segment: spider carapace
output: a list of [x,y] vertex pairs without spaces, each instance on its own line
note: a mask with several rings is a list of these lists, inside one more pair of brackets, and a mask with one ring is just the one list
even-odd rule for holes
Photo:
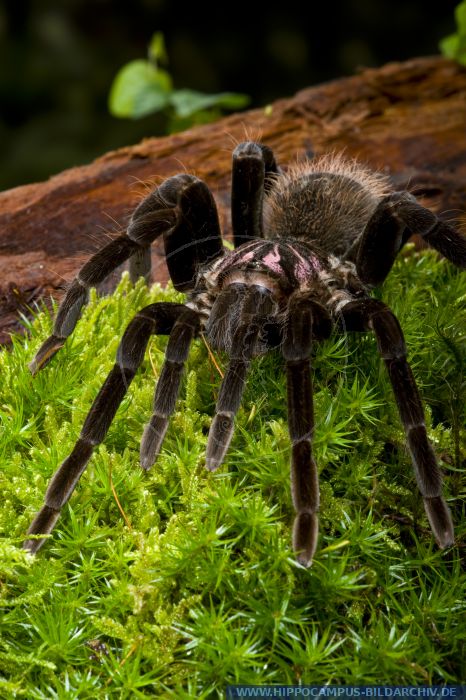
[[[70,335],[87,300],[89,288],[101,282],[116,267],[129,258],[132,277],[150,272],[150,244],[159,236],[163,236],[168,269],[175,288],[187,293],[186,303],[154,303],[139,311],[126,329],[118,349],[116,361],[89,412],[75,446],[54,475],[45,494],[45,502],[30,527],[29,536],[50,533],[92,455],[93,449],[102,441],[141,362],[151,334],[169,334],[164,364],[156,388],[152,415],[143,433],[140,456],[142,468],[149,469],[158,457],[176,400],[191,341],[202,331],[213,348],[226,351],[230,359],[220,389],[207,443],[206,466],[213,471],[222,463],[233,434],[235,418],[252,358],[274,347],[280,350],[286,367],[288,419],[291,448],[291,478],[294,509],[293,546],[299,562],[309,567],[317,544],[319,500],[318,473],[312,450],[314,419],[310,359],[313,343],[327,337],[335,324],[345,331],[373,331],[391,382],[411,457],[416,480],[434,536],[441,548],[454,542],[452,517],[442,494],[442,477],[433,448],[428,440],[422,403],[407,357],[402,330],[393,312],[384,303],[371,297],[369,289],[384,282],[400,249],[414,232],[461,268],[466,268],[466,238],[419,203],[409,192],[394,192],[387,178],[354,161],[335,155],[322,156],[281,171],[269,147],[255,142],[243,142],[234,149],[232,168],[232,220],[234,251],[224,248],[215,203],[209,188],[199,179],[185,173],[169,178],[144,199],[134,211],[126,233],[105,246],[86,263],[72,283],[58,311],[52,334],[44,343],[30,365],[33,373],[45,366]],[[32,538],[24,543],[28,550],[35,553],[45,540]]]

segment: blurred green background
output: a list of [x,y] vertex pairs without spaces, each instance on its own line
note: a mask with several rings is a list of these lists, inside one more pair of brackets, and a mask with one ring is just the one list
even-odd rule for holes
[[147,46],[154,31],[163,31],[170,63],[168,67],[177,88],[191,88],[211,93],[227,90],[249,94],[254,108],[313,84],[353,73],[360,66],[378,66],[388,61],[438,53],[438,40],[455,30],[454,9],[459,0],[349,0],[319,3],[290,0],[283,4],[243,2],[177,2],[163,0],[6,0],[0,3],[0,190],[45,178],[70,166],[85,163],[106,151],[163,133],[167,123],[158,114],[139,120],[119,120],[108,114],[107,97],[113,78],[122,65],[133,59],[147,57]]

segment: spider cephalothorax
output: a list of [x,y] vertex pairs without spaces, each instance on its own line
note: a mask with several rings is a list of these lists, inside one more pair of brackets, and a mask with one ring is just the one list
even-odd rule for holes
[[[233,252],[223,247],[215,203],[207,186],[200,179],[183,173],[168,179],[137,206],[126,233],[108,244],[85,264],[70,287],[58,311],[52,335],[43,344],[30,366],[34,373],[47,364],[73,330],[89,290],[129,257],[132,278],[150,273],[150,246],[156,237],[163,235],[168,268],[175,288],[188,294],[186,304],[160,303],[143,308],[129,324],[120,343],[115,364],[93,404],[75,446],[50,481],[44,504],[29,529],[29,536],[51,533],[64,504],[68,501],[96,445],[103,440],[120,403],[141,362],[151,334],[169,334],[165,360],[155,392],[153,413],[144,431],[141,446],[141,466],[149,470],[159,453],[178,394],[183,368],[192,340],[202,331],[214,349],[227,351],[230,359],[220,390],[207,444],[206,466],[213,471],[221,464],[230,443],[249,365],[253,358],[277,346],[285,359],[293,502],[296,512],[292,542],[300,563],[310,565],[318,536],[319,492],[317,470],[312,451],[314,421],[310,359],[313,343],[329,335],[333,324],[345,331],[374,331],[381,356],[386,365],[406,435],[416,479],[433,532],[441,548],[454,543],[452,519],[441,491],[442,477],[427,434],[421,400],[407,359],[403,335],[396,317],[385,304],[369,296],[370,288],[383,282],[403,244],[414,231],[461,268],[466,267],[466,239],[418,203],[408,192],[393,192],[387,179],[357,163],[333,155],[311,160],[281,172],[269,147],[249,141],[238,146],[233,153],[232,191]],[[44,540],[31,538],[24,545],[31,552],[37,551]]]

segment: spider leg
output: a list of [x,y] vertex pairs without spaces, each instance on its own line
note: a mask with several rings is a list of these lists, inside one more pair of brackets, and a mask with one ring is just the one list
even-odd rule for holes
[[359,331],[372,330],[375,334],[379,352],[386,365],[400,415],[406,434],[417,483],[432,530],[440,547],[444,548],[454,543],[454,529],[449,509],[442,495],[442,477],[433,448],[427,437],[424,413],[420,396],[413,374],[406,358],[406,346],[400,325],[395,315],[384,303],[374,299],[365,298],[357,301],[350,302],[341,309],[346,329]]
[[286,362],[288,419],[289,432],[292,445],[291,470],[292,497],[296,515],[293,528],[293,547],[299,562],[304,566],[310,566],[316,548],[318,532],[319,491],[317,466],[312,454],[312,441],[314,424],[312,384],[310,358],[313,340],[328,337],[331,330],[330,318],[326,310],[307,294],[296,293],[290,300],[288,308],[288,315],[282,347],[282,353]]
[[248,141],[239,144],[233,152],[232,171],[232,223],[234,243],[235,248],[252,239],[263,237],[262,226],[262,205],[264,192],[269,190],[273,182],[273,176],[279,172],[272,150],[263,144]]
[[206,185],[194,176],[179,174],[168,179],[141,202],[133,213],[126,233],[108,244],[94,255],[81,269],[69,288],[58,310],[52,334],[43,344],[30,364],[30,371],[34,374],[45,366],[65,343],[66,339],[72,332],[80,316],[82,308],[88,301],[89,289],[99,284],[117,267],[127,259],[133,260],[132,279],[143,269],[150,246],[157,237],[163,235],[169,272],[176,289],[185,291],[194,288],[197,266],[223,253],[223,248],[216,207],[212,196]]
[[186,308],[174,325],[170,335],[165,355],[165,359],[155,391],[152,416],[144,431],[140,451],[141,466],[146,470],[154,464],[158,456],[168,427],[169,419],[174,410],[179,391],[180,382],[192,339],[196,336],[199,330],[200,324],[198,315],[190,309]]
[[[47,489],[43,505],[28,530],[28,535],[47,534],[52,531],[62,508],[71,496],[96,446],[103,441],[118,408],[143,359],[149,337],[153,334],[169,335],[178,320],[194,313],[182,304],[170,303],[158,303],[147,306],[137,313],[126,329],[117,351],[116,362],[100,390],[85,420],[79,437],[71,453],[63,462],[53,476]],[[25,540],[24,548],[34,553],[42,546],[44,540]],[[166,386],[167,391],[172,389]]]
[[460,268],[466,268],[466,238],[447,223],[438,218],[435,214],[418,203],[414,196],[406,192],[395,192],[382,199],[369,221],[356,250],[351,252],[355,254],[358,274],[363,282],[371,286],[380,285],[387,276],[400,249],[412,234],[419,233],[425,241]]
[[[206,467],[212,471],[218,468],[222,462],[231,440],[234,428],[234,418],[239,408],[247,374],[251,360],[257,352],[257,345],[263,332],[269,316],[274,308],[275,304],[270,291],[259,285],[251,285],[247,290],[243,299],[237,327],[233,334],[231,345],[231,359],[221,385],[216,405],[215,414],[209,432],[206,453]],[[219,296],[217,300],[220,310],[224,307],[222,299],[224,295],[230,300],[230,292],[228,287]]]

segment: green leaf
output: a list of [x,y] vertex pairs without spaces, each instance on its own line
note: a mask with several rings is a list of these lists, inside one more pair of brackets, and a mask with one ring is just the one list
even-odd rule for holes
[[172,86],[171,78],[167,72],[159,68],[154,67],[149,61],[141,60],[134,60],[124,66],[117,74],[111,86],[109,98],[109,109],[114,116],[122,118],[139,118],[163,109],[169,104],[169,97]]
[[455,58],[458,49],[459,43],[459,36],[456,34],[452,34],[446,37],[445,37],[439,42],[439,46],[442,54],[448,58]]
[[442,54],[449,58],[456,59],[461,65],[466,65],[466,0],[463,0],[455,9],[455,18],[457,26],[457,32],[444,38],[438,43]]
[[174,90],[170,97],[170,103],[174,108],[177,116],[182,117],[188,117],[197,112],[208,108],[217,107],[228,109],[238,109],[247,105],[249,101],[249,97],[243,94],[226,92],[211,95],[188,89]]
[[459,44],[457,49],[455,59],[462,65],[466,65],[466,36],[460,36],[459,40]]
[[457,25],[458,31],[459,36],[466,36],[466,0],[463,0],[455,9],[455,17]]
[[149,45],[148,50],[149,59],[152,63],[156,65],[159,63],[166,65],[168,64],[168,56],[166,50],[165,41],[164,36],[162,32],[155,32],[152,37]]

